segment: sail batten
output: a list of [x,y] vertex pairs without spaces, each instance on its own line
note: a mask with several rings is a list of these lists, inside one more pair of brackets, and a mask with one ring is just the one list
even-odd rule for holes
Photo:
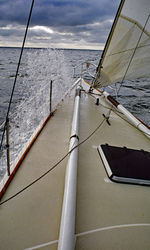
[[119,81],[123,81],[125,79],[133,79],[145,77],[150,77],[150,71],[148,66],[150,63],[150,0],[127,0],[125,1],[121,1],[120,7],[114,22],[113,27],[110,34],[103,53],[97,70],[97,74],[96,78],[94,82],[94,87],[106,86]]

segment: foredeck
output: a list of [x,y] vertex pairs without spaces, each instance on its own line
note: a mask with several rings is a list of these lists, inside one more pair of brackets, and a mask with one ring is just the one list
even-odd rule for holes
[[[77,215],[76,228],[77,240],[76,249],[84,249],[88,250],[93,249],[112,249],[116,250],[129,249],[149,249],[150,245],[150,241],[149,237],[150,231],[150,199],[149,195],[150,187],[138,186],[139,185],[120,184],[112,182],[108,178],[105,170],[98,153],[97,148],[100,144],[106,144],[117,146],[124,146],[136,149],[143,149],[149,151],[150,144],[148,139],[139,131],[112,112],[109,120],[111,125],[109,126],[106,121],[103,124],[93,136],[84,144],[80,146],[78,177],[77,202]],[[101,122],[103,118],[103,114],[107,114],[108,110],[100,105],[96,106],[94,100],[85,94],[82,98],[81,109],[80,115],[81,119],[80,133],[81,135],[80,140],[87,137]]]
[[[63,195],[65,173],[65,169],[67,162],[66,158],[60,165],[37,183],[21,194],[6,204],[0,207],[0,222],[1,226],[0,235],[1,249],[13,249],[11,250],[23,249],[42,244],[58,239]],[[26,186],[45,172],[58,162],[68,151],[68,143],[70,135],[74,97],[67,98],[57,110],[52,118],[48,122],[29,152],[16,174],[2,200],[6,199]],[[56,244],[52,245],[52,249],[56,249]]]
[[[150,248],[150,198],[149,193],[150,187],[117,183],[111,182],[108,178],[97,150],[97,147],[101,144],[108,144],[116,146],[125,146],[131,148],[149,150],[150,143],[148,138],[113,112],[111,112],[110,119],[110,127],[105,120],[98,130],[84,143],[79,146],[78,174],[77,183],[76,235],[76,249],[94,250],[101,249],[128,249],[145,250]],[[57,249],[57,243],[59,232],[65,175],[65,170],[67,162],[67,157],[63,162],[41,180],[16,197],[0,207],[0,217],[1,227],[0,238],[2,249],[9,249],[13,250],[26,249]],[[72,93],[60,106],[53,117],[49,121],[24,160],[21,166],[3,198],[5,200],[31,182],[45,172],[61,159],[68,151],[73,109],[74,93]],[[87,138],[101,123],[104,119],[103,115],[108,113],[108,106],[95,105],[95,98],[83,92],[81,97],[80,112],[80,142]]]

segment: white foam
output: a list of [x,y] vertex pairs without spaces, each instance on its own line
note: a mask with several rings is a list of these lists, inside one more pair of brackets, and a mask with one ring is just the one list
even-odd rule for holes
[[[24,146],[30,139],[35,130],[39,125],[41,121],[47,117],[49,113],[50,85],[50,81],[53,81],[52,108],[53,111],[62,99],[68,90],[71,88],[72,80],[70,76],[69,67],[66,62],[64,54],[62,50],[48,49],[39,50],[29,50],[27,54],[27,69],[24,75],[21,93],[22,93],[22,99],[21,103],[17,106],[16,110],[10,116],[10,160],[12,165],[17,157],[24,147]],[[3,155],[0,163],[1,167],[0,172],[0,180],[7,170],[6,163],[6,150],[4,150]]]

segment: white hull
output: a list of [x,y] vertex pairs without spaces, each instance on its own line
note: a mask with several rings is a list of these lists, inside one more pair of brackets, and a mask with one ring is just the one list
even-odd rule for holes
[[[150,187],[126,184],[115,183],[109,180],[97,150],[98,146],[106,143],[111,145],[149,151],[150,141],[143,133],[123,119],[124,115],[118,115],[116,111],[111,111],[109,121],[111,125],[109,126],[103,115],[107,116],[109,113],[110,106],[103,96],[100,100],[100,106],[95,105],[97,96],[92,96],[87,93],[82,92],[81,96],[79,133],[80,143],[86,139],[88,139],[79,146],[77,182],[76,212],[75,229],[75,249],[95,250],[100,249],[119,249],[145,250],[150,248],[150,202],[149,193]],[[66,158],[57,167],[42,179],[13,199],[6,203],[0,206],[0,217],[1,227],[0,240],[2,249],[9,249],[13,250],[26,249],[57,249],[59,236],[65,178],[65,171],[68,159]],[[52,167],[68,152],[74,101],[74,88],[71,93],[60,106],[54,115],[48,122],[26,157],[7,190],[2,201],[19,191]],[[88,90],[90,88],[85,82],[83,87]]]

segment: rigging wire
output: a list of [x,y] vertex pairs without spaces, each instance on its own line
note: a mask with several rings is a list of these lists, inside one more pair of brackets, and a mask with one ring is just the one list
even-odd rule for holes
[[[49,173],[53,170],[68,156],[74,149],[79,147],[79,146],[83,144],[93,136],[106,120],[105,117],[100,123],[93,131],[93,132],[90,133],[88,137],[87,137],[83,140],[77,145],[75,146],[66,154],[54,165],[44,173],[36,179],[19,191],[13,195],[11,196],[7,199],[1,202],[0,201],[0,206],[15,198],[15,197],[19,195],[36,183],[46,176]],[[110,112],[112,111],[122,119],[134,127],[132,123],[131,123],[123,117],[120,114],[119,116],[120,112],[112,108],[109,108],[103,105],[101,105],[105,108],[110,110]],[[85,90],[85,93],[93,97],[95,97],[91,95],[93,94],[87,93]]]
[[131,57],[128,65],[124,75],[122,79],[119,87],[117,91],[117,95],[118,95],[121,88],[126,77],[128,71],[130,67],[132,61],[135,55],[136,51],[139,47],[138,46],[141,40],[143,34],[145,30],[145,28],[147,24],[150,17],[150,14],[149,14],[144,25],[139,38],[137,42],[136,46]]
[[11,106],[12,100],[13,97],[16,84],[19,70],[21,62],[23,52],[25,44],[26,39],[29,26],[31,18],[33,8],[34,4],[34,0],[32,0],[32,1],[29,14],[27,22],[24,36],[22,45],[20,54],[17,66],[15,77],[12,90],[10,98],[7,112],[6,117],[5,125],[4,125],[2,137],[0,147],[0,151],[3,143],[6,127],[6,124],[9,118],[9,114]]
[[74,149],[79,147],[79,146],[83,144],[93,136],[102,125],[106,119],[104,118],[100,123],[93,131],[93,132],[90,133],[88,137],[87,137],[83,140],[77,145],[75,146],[66,154],[54,165],[44,173],[36,179],[22,189],[13,195],[11,196],[7,199],[1,202],[0,201],[0,206],[6,203],[11,200],[17,196],[22,193],[30,187],[39,181],[43,178],[50,172],[54,169],[69,155]]

